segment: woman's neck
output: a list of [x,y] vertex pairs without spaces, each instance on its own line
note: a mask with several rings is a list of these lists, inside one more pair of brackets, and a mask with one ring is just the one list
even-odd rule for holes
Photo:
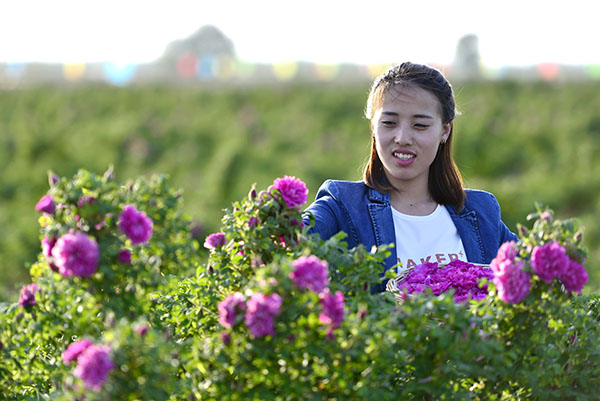
[[390,190],[390,199],[392,207],[398,211],[405,214],[419,216],[425,216],[430,214],[437,208],[437,203],[431,196],[428,190],[417,190],[414,187],[412,191],[408,188],[402,190],[394,188]]

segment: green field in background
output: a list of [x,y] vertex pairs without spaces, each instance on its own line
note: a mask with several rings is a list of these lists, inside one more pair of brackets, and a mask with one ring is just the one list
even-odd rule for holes
[[[70,177],[80,167],[100,174],[113,164],[118,181],[155,173],[168,174],[172,186],[182,188],[186,212],[203,226],[206,234],[218,229],[223,209],[246,194],[254,182],[259,189],[266,188],[275,178],[285,174],[297,176],[307,183],[311,201],[322,181],[328,178],[359,180],[369,149],[369,122],[362,116],[370,83],[347,86],[286,86],[265,88],[189,89],[160,87],[120,88],[109,87],[49,88],[0,92],[0,300],[15,299],[17,288],[29,281],[27,265],[35,260],[40,250],[38,220],[35,204],[48,188],[47,170]],[[454,85],[459,109],[462,113],[455,122],[454,154],[467,186],[493,192],[500,202],[505,222],[514,232],[516,222],[524,222],[537,200],[552,207],[560,218],[579,217],[587,229],[583,235],[591,253],[586,265],[590,274],[589,292],[600,290],[600,230],[596,224],[600,216],[600,163],[594,161],[600,151],[600,82],[573,84],[486,82]]]

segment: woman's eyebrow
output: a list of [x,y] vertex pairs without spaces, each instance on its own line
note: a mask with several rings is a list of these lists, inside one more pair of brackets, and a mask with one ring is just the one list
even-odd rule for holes
[[[429,115],[425,114],[416,114],[411,117],[416,118],[422,118],[433,119],[433,117]],[[384,111],[380,114],[384,115],[389,116],[399,116],[399,113],[391,111]]]

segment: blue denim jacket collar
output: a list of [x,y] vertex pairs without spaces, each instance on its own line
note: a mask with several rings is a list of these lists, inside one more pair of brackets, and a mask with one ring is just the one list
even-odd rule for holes
[[[445,205],[454,223],[461,238],[467,238],[476,239],[473,241],[462,241],[468,260],[474,263],[485,263],[484,248],[478,224],[477,213],[465,206],[458,213],[453,205]],[[393,220],[389,193],[382,193],[373,189],[369,188],[368,193],[369,202],[367,206],[373,225],[375,236],[375,241],[377,246],[391,243],[396,244],[394,225],[388,223]],[[391,254],[385,261],[386,269],[389,269],[397,263],[396,253],[392,250]]]

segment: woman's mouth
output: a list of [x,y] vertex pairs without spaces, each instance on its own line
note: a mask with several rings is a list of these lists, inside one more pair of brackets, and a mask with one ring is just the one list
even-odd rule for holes
[[401,160],[408,160],[413,158],[417,156],[416,155],[408,153],[395,152],[393,153],[394,157],[395,157]]
[[412,153],[407,153],[401,152],[395,151],[397,152],[393,152],[393,155],[397,164],[400,166],[407,166],[411,164],[412,164],[416,157],[416,155]]

